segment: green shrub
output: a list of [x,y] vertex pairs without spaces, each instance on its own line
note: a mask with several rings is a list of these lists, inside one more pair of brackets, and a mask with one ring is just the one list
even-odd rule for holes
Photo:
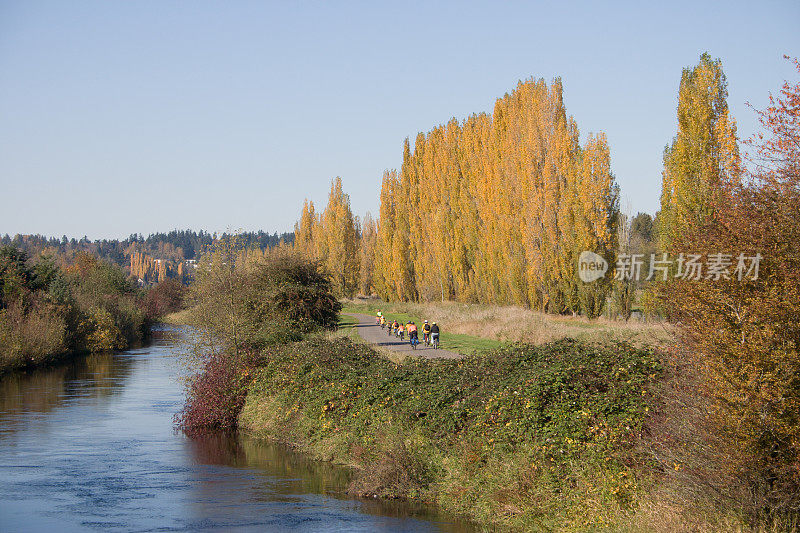
[[95,352],[111,351],[124,348],[125,344],[125,339],[122,333],[116,324],[114,318],[109,311],[103,308],[96,308],[90,312],[89,317],[85,323],[85,327],[87,331],[86,340],[86,346],[90,351]]
[[140,304],[135,287],[128,282],[122,269],[86,254],[78,254],[72,264],[62,270],[49,257],[39,257],[32,262],[24,252],[12,247],[1,247],[0,252],[0,370],[46,363],[65,353],[122,349],[143,339],[147,332],[148,323]]
[[249,254],[232,240],[219,241],[203,258],[191,289],[193,324],[208,331],[231,350],[248,349],[299,340],[304,334],[319,328],[332,328],[336,326],[341,305],[333,295],[331,284],[321,271],[319,263],[311,261],[291,252],[275,252],[266,257]]
[[42,304],[24,313],[19,306],[13,305],[8,308],[0,310],[0,369],[27,366],[46,362],[51,358],[64,352],[66,348],[64,340],[65,336],[66,324],[64,320],[52,307]]

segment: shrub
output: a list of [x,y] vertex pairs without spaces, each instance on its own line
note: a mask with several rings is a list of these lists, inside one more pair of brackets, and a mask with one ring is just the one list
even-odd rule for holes
[[50,358],[58,355],[64,352],[66,348],[64,341],[66,324],[63,318],[57,314],[53,308],[42,303],[25,314],[18,305],[12,305],[6,309],[0,310],[0,357],[2,361],[1,367],[19,367],[46,362]]
[[220,242],[204,257],[196,275],[191,294],[194,325],[207,330],[232,350],[247,349],[296,340],[314,329],[335,327],[341,305],[333,295],[331,284],[320,270],[319,263],[307,260],[292,252],[276,252],[266,257],[249,254],[230,239]]
[[147,291],[143,305],[147,317],[151,320],[155,320],[168,314],[176,312],[184,308],[184,300],[186,291],[186,287],[177,280],[170,278],[158,283]]
[[240,359],[230,352],[220,352],[207,358],[201,371],[190,380],[187,389],[187,399],[183,409],[176,417],[177,426],[191,436],[217,431],[230,431],[236,429],[239,415],[246,397],[249,373],[244,370],[248,367]]
[[248,260],[245,252],[230,240],[220,242],[202,262],[192,289],[194,323],[211,334],[210,344],[222,343],[222,352],[202,356],[202,370],[190,381],[185,408],[178,419],[178,425],[189,434],[233,429],[247,391],[249,371],[257,357],[268,358],[274,346],[301,339],[303,334],[318,328],[333,327],[337,321],[340,304],[333,296],[330,283],[319,270],[319,264],[289,253]]
[[1,247],[0,252],[0,349],[0,369],[23,365],[33,365],[46,362],[63,353],[87,350],[102,351],[121,349],[141,340],[147,333],[148,322],[139,304],[135,287],[129,283],[121,269],[84,253],[77,256],[73,264],[62,270],[48,257],[40,257],[32,263],[23,252],[11,247]]
[[125,347],[125,339],[122,333],[116,324],[114,318],[109,311],[103,308],[96,308],[91,311],[83,326],[87,330],[86,339],[86,346],[90,351],[95,352],[111,351],[121,349]]

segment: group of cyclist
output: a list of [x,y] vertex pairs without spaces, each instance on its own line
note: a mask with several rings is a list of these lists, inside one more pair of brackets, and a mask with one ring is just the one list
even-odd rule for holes
[[[396,320],[391,321],[384,316],[380,310],[376,315],[376,323],[380,325],[382,329],[388,328],[388,337],[394,335],[404,342],[406,333],[408,334],[409,341],[414,349],[419,342],[419,332],[418,327],[414,322],[410,320],[405,324]],[[426,319],[421,329],[423,337],[423,341],[426,346],[432,346],[438,349],[440,330],[436,322],[429,323]]]

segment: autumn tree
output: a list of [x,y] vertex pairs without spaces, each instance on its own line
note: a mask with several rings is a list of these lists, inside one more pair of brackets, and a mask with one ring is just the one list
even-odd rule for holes
[[395,231],[395,221],[396,215],[395,202],[397,183],[396,172],[385,171],[382,178],[380,197],[380,211],[377,229],[375,248],[373,280],[377,294],[383,299],[388,300],[397,298],[394,285],[392,244]]
[[518,84],[515,90],[496,101],[492,114],[474,114],[461,123],[455,119],[417,136],[412,150],[408,139],[403,143],[403,161],[399,174],[393,171],[384,175],[381,192],[381,208],[375,256],[377,292],[382,298],[404,300],[455,300],[527,305],[555,313],[582,312],[595,317],[605,303],[609,283],[606,279],[591,288],[583,287],[577,276],[577,259],[581,246],[608,255],[611,262],[615,253],[616,187],[610,168],[609,147],[602,133],[594,136],[581,148],[577,124],[566,112],[560,79],[550,84],[532,79]]
[[338,296],[353,296],[358,289],[360,277],[359,260],[359,238],[358,223],[351,210],[349,196],[343,190],[341,178],[337,177],[332,181],[327,205],[320,216],[316,215],[313,202],[305,201],[300,219],[295,225],[295,249],[311,259],[320,261],[331,277],[334,290]]
[[360,266],[359,279],[359,292],[364,295],[368,296],[373,294],[375,285],[375,257],[377,242],[377,225],[370,213],[367,213],[362,222],[361,227],[359,245],[359,262]]
[[[575,218],[575,244],[569,264],[575,265],[580,252],[586,250],[595,252],[614,265],[618,241],[617,225],[619,221],[619,194],[611,170],[609,152],[605,135],[601,134],[589,138],[583,151],[580,177],[575,194],[577,208],[573,211]],[[580,283],[578,287],[581,308],[590,319],[600,315],[611,288],[611,271],[606,276],[592,283]]]
[[683,69],[679,88],[677,114],[679,132],[664,152],[659,236],[662,248],[672,252],[674,241],[691,227],[705,222],[709,217],[713,208],[713,196],[725,181],[738,178],[739,156],[736,141],[736,128],[734,120],[730,117],[727,102],[727,82],[719,59],[714,60],[706,52],[695,67]]
[[295,224],[294,233],[294,244],[297,250],[309,257],[314,258],[316,255],[315,234],[319,225],[313,202],[306,199],[304,202],[300,220]]
[[702,280],[679,280],[668,285],[665,295],[677,318],[690,353],[698,353],[706,390],[713,401],[708,411],[722,442],[729,444],[714,472],[724,472],[727,483],[714,485],[714,494],[724,494],[740,504],[752,519],[764,518],[764,512],[796,512],[800,503],[800,388],[797,381],[800,374],[800,268],[800,159],[800,83],[792,85],[786,82],[779,96],[770,98],[768,108],[757,113],[765,133],[749,142],[755,152],[746,181],[719,181],[709,209],[696,226],[674,236],[675,246],[698,251],[722,267],[713,275],[707,272]]

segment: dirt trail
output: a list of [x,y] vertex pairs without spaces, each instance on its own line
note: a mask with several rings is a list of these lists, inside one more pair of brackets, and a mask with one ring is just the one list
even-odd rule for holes
[[437,349],[435,350],[431,347],[426,347],[421,341],[416,350],[412,348],[408,340],[400,342],[400,339],[394,336],[388,336],[388,329],[381,329],[379,325],[375,323],[375,317],[369,315],[357,313],[347,313],[347,315],[357,319],[358,323],[355,327],[362,338],[368,342],[396,352],[401,352],[405,355],[409,355],[427,358],[459,358],[463,357],[461,354],[443,349]]

